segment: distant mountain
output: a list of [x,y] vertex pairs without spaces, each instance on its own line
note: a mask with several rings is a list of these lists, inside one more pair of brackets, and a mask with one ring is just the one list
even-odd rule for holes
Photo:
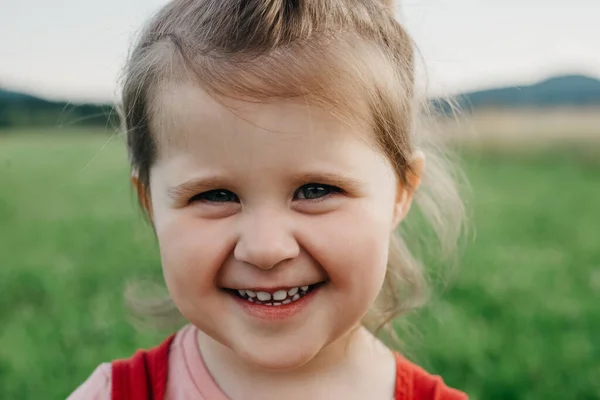
[[600,106],[600,80],[580,75],[567,75],[551,78],[529,86],[515,86],[465,93],[455,98],[463,110],[474,110],[482,108],[543,108],[563,106],[572,106],[576,107],[587,106]]
[[[482,108],[548,108],[562,106],[580,107],[585,106],[600,106],[600,80],[580,75],[566,75],[552,78],[533,85],[525,86],[515,86],[465,93],[454,97],[462,111],[475,111]],[[65,102],[50,101],[26,94],[0,89],[0,127],[29,126],[72,126],[83,125],[118,126],[117,116],[111,104],[76,104]],[[433,99],[434,105],[439,109],[447,112],[451,110],[449,103],[442,99]]]
[[13,102],[33,101],[40,100],[32,96],[21,93],[14,92],[0,89],[0,102],[6,102],[4,101]]
[[75,104],[67,102],[51,101],[22,93],[0,89],[0,128],[22,126],[28,127],[37,126],[71,126],[92,125],[105,126],[116,122],[116,117],[112,111],[112,104]]

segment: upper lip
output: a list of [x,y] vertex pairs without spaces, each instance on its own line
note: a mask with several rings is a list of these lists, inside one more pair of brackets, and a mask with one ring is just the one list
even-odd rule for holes
[[299,288],[305,286],[310,286],[324,282],[318,282],[308,283],[296,285],[284,285],[267,287],[265,286],[254,286],[248,285],[250,286],[230,288],[226,287],[225,289],[238,290],[251,290],[255,292],[263,291],[264,292],[274,292],[280,290],[285,290],[287,291],[293,288],[297,287]]

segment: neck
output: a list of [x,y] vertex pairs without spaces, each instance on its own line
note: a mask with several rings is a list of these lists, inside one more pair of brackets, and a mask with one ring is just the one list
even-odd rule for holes
[[[245,398],[249,400],[248,393],[252,393],[252,398],[275,398],[275,395],[290,398],[290,393],[302,393],[305,398],[314,398],[309,394],[320,392],[325,388],[352,386],[356,381],[369,382],[369,376],[374,375],[374,380],[384,381],[384,385],[389,384],[389,377],[394,375],[394,359],[390,350],[362,326],[357,327],[324,348],[315,357],[305,364],[290,370],[276,371],[264,370],[246,362],[239,357],[230,349],[198,330],[198,344],[206,366],[217,383],[231,399]],[[327,379],[314,379],[320,376]]]

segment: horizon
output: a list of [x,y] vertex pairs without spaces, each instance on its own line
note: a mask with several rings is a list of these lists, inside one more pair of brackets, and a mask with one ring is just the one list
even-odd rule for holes
[[[600,26],[593,17],[600,14],[600,3],[592,0],[573,0],[568,4],[558,0],[530,0],[526,1],[506,0],[500,4],[481,5],[477,0],[410,0],[398,5],[398,19],[412,36],[425,65],[417,65],[420,85],[429,89],[427,93],[433,97],[505,87],[529,85],[562,75],[583,75],[600,80],[600,46],[595,38],[600,37]],[[32,0],[26,3],[14,3],[4,9],[0,17],[0,35],[13,39],[0,42],[0,88],[23,93],[55,101],[110,103],[118,98],[117,78],[132,39],[144,20],[167,1],[163,0],[105,0],[101,4],[89,1],[65,0],[62,8],[41,0]]]
[[[558,74],[546,77],[544,77],[537,81],[525,84],[515,84],[499,85],[481,88],[449,95],[450,98],[457,98],[464,95],[501,89],[520,88],[541,84],[554,79],[583,78],[595,80],[600,84],[600,76],[594,76],[590,74],[580,73],[568,73]],[[8,92],[30,96],[52,102],[64,102],[79,105],[89,104],[98,105],[113,105],[117,103],[118,99],[106,99],[105,101],[99,100],[77,100],[67,99],[59,97],[55,98],[41,95],[23,90],[8,87],[0,81],[0,92]],[[442,95],[438,96],[433,95],[427,97],[432,100],[439,99],[446,97]]]

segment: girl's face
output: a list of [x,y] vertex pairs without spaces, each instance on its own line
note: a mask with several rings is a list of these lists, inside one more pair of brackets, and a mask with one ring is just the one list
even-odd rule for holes
[[389,162],[376,148],[374,140],[369,134],[348,128],[326,112],[306,104],[279,102],[271,104],[230,102],[236,113],[220,105],[198,89],[189,84],[171,86],[159,96],[159,111],[153,123],[160,155],[151,171],[150,210],[159,243],[166,284],[175,303],[184,316],[206,334],[229,348],[244,360],[265,369],[286,369],[302,365],[359,324],[379,293],[385,276],[390,235],[406,211],[410,198],[398,188],[396,176]]

